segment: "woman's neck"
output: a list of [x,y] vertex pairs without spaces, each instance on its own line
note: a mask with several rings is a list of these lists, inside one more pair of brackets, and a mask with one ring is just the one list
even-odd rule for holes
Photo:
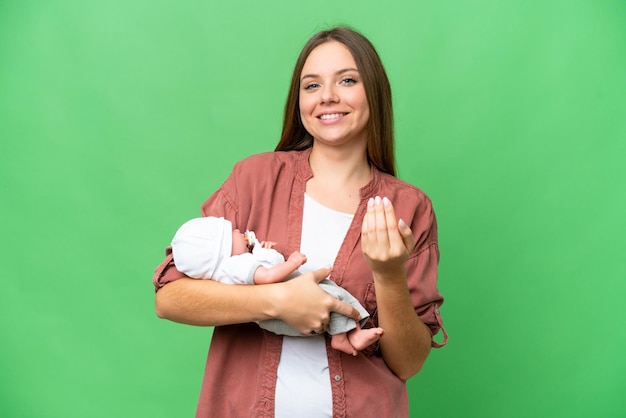
[[311,197],[323,205],[337,211],[348,213],[354,213],[360,201],[359,190],[371,180],[371,170],[367,160],[365,150],[351,150],[314,146],[309,157],[309,163],[314,176],[307,182],[306,191]]

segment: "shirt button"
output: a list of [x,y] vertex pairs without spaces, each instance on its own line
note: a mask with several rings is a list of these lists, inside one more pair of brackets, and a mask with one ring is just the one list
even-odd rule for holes
[[339,382],[341,380],[341,376],[339,375],[335,375],[334,377],[335,381]]

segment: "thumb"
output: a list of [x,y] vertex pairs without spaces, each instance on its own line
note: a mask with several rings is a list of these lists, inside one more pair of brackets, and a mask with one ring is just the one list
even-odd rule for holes
[[415,245],[415,240],[412,232],[409,226],[401,219],[398,222],[398,228],[403,240],[405,246],[410,253]]
[[320,282],[329,276],[332,270],[332,266],[327,266],[313,271],[312,273],[316,283]]

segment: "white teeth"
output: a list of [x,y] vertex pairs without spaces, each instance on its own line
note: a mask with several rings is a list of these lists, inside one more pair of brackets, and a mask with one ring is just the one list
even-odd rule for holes
[[320,116],[320,119],[324,120],[335,119],[341,117],[345,115],[345,113],[335,113],[333,114],[324,114]]

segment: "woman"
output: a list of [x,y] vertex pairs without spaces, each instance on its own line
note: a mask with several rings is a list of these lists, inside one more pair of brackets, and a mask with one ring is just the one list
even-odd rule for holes
[[[254,230],[260,235],[285,244],[283,254],[298,250],[306,254],[308,273],[287,282],[261,286],[228,286],[209,280],[190,280],[175,269],[169,249],[165,261],[155,270],[157,316],[182,323],[215,326],[196,416],[311,417],[384,417],[409,416],[405,381],[420,370],[442,324],[438,309],[444,300],[437,289],[438,246],[436,222],[430,201],[421,190],[394,177],[393,128],[390,85],[380,60],[371,43],[356,31],[346,28],[336,28],[315,34],[304,47],[296,63],[286,104],[282,137],[274,152],[254,155],[238,163],[222,186],[202,206],[203,216],[222,216],[233,221],[233,228]],[[358,318],[355,310],[328,295],[316,285],[329,274],[331,279],[354,295],[371,314],[370,325],[385,329],[380,342],[354,357],[329,349],[329,340],[322,335],[311,337],[281,337],[262,330],[252,321],[279,318],[303,333],[324,333],[331,311]]]

